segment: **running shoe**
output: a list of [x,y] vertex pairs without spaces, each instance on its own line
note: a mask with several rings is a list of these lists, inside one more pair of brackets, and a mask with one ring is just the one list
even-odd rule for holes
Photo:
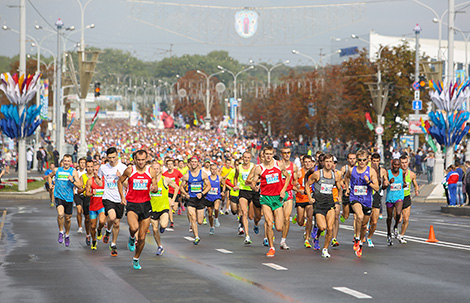
[[332,247],[336,247],[339,246],[339,243],[335,237],[333,240],[332,238],[332,244],[331,242]]
[[252,240],[251,240],[250,236],[246,236],[244,241],[244,245],[245,244],[247,245],[252,244]]
[[387,238],[387,243],[389,246],[393,246],[393,240],[391,235],[388,235]]
[[357,252],[359,250],[360,242],[359,244],[359,239],[355,239],[354,241],[353,250]]
[[182,212],[180,208],[179,207],[177,214],[180,215],[182,214]]
[[183,204],[181,207],[182,212],[183,211],[185,211],[185,208]]
[[398,228],[394,228],[394,230],[393,234],[395,239],[399,238],[398,237],[398,233],[399,235],[398,230]]
[[200,238],[198,237],[196,237],[194,241],[194,245],[198,245],[200,241]]
[[381,213],[378,218],[381,219],[383,219],[383,215]]
[[400,244],[406,244],[407,242],[402,235],[399,234],[398,236],[398,240]]
[[295,214],[295,215],[292,219],[292,223],[295,224],[297,223],[297,214]]
[[343,224],[346,220],[342,214],[340,217],[341,224],[342,222]]
[[116,257],[118,256],[117,247],[116,245],[110,245],[109,248],[111,252],[111,256]]
[[266,255],[268,257],[274,257],[275,255],[275,248],[271,247]]
[[244,230],[241,226],[240,228],[239,226],[238,235],[244,235]]
[[375,247],[371,239],[368,238],[367,241],[368,247],[372,247],[371,248]]
[[356,256],[359,258],[363,257],[362,256],[362,245],[360,245],[358,250],[356,251],[355,252]]
[[280,242],[280,248],[284,250],[289,250],[290,248],[291,247],[287,246],[286,242],[282,242],[281,244]]
[[90,246],[90,236],[87,235],[86,238],[86,245],[89,246]]
[[322,257],[325,258],[330,258],[331,256],[328,251],[329,250],[325,248],[323,249],[322,250]]
[[64,239],[64,234],[61,232],[59,232],[58,240],[57,240],[59,244],[62,244],[64,240],[63,237]]
[[65,238],[64,242],[66,247],[69,247],[70,243],[70,237],[69,236],[65,236]]
[[54,207],[55,205],[52,201],[50,205],[52,207]]
[[104,244],[108,244],[109,240],[110,232],[109,233],[106,229],[105,235],[103,237],[103,242]]
[[312,238],[316,238],[317,237],[317,233],[318,229],[315,225],[312,230],[311,235]]
[[162,246],[159,246],[157,250],[156,255],[159,256],[163,254],[164,250]]
[[210,233],[210,235],[214,235],[215,231],[215,228],[214,227],[210,227],[209,235]]
[[133,259],[133,268],[136,270],[140,270],[141,268],[140,264],[139,263],[139,259]]
[[93,241],[91,247],[92,250],[97,250],[97,241]]
[[367,227],[366,231],[369,232],[370,226],[368,221],[367,226]]
[[160,233],[164,233],[165,232],[165,228],[161,227],[159,229]]
[[320,250],[319,239],[315,238],[314,239],[314,250]]
[[102,230],[101,229],[97,229],[97,240],[101,240],[103,236],[102,234]]
[[214,222],[214,226],[218,228],[219,226],[220,228],[220,223],[218,218],[215,218]]
[[193,231],[192,226],[191,228],[191,223],[189,226],[189,232],[192,233]]
[[322,231],[320,236],[325,236],[326,231],[324,230]]
[[81,227],[79,227],[77,231],[77,233],[82,234],[83,232],[83,228]]
[[204,217],[203,221],[203,225],[207,225],[207,221],[205,217]]
[[256,226],[256,224],[253,228],[253,230],[255,234],[259,234],[259,226]]
[[135,251],[135,237],[134,239],[129,236],[128,245],[129,252],[130,250],[131,252]]
[[309,241],[310,240],[305,240],[304,243],[304,247],[307,248],[311,248],[312,247]]
[[170,228],[174,228],[174,222],[171,222],[170,224]]
[[263,243],[264,246],[268,247],[269,245],[268,239],[266,238],[264,238]]

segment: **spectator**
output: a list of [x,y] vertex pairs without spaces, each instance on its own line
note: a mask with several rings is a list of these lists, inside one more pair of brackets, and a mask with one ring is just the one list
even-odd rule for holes
[[26,156],[27,166],[27,170],[30,171],[32,167],[34,155],[34,153],[31,147],[27,149]]
[[446,181],[448,188],[448,202],[450,207],[454,207],[456,206],[457,194],[457,184],[459,180],[459,175],[456,171],[454,166],[452,165],[450,166],[449,166],[447,170],[448,172],[446,176]]
[[470,169],[469,171],[470,165],[470,161],[466,161],[465,164],[466,172],[464,180],[464,187],[466,194],[468,198],[467,201],[468,201],[467,206],[470,206]]
[[462,206],[465,204],[465,200],[463,192],[463,188],[464,172],[462,168],[461,169],[460,164],[457,159],[454,165],[455,169],[455,171],[459,176],[457,183],[456,203],[457,206]]
[[426,170],[428,183],[432,183],[433,179],[433,171],[435,163],[434,153],[433,152],[429,152],[427,156],[424,160],[426,161]]

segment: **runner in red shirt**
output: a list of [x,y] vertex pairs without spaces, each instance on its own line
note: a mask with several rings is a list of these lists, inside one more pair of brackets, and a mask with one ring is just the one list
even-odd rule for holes
[[[163,172],[163,176],[168,178],[173,181],[179,186],[180,182],[180,180],[183,176],[183,174],[178,170],[174,168],[174,160],[169,158],[166,162],[167,171]],[[170,224],[169,228],[174,228],[173,217],[173,213],[174,211],[178,210],[178,204],[180,203],[174,203],[172,207],[172,212],[170,209],[169,214]],[[169,187],[169,193],[168,198],[169,196],[170,200],[176,194],[175,201],[180,202],[181,202],[181,196],[179,193],[179,187],[178,190],[175,194],[174,191],[173,187]]]
[[[92,242],[91,249],[96,251],[97,247],[97,240],[101,240],[102,235],[101,231],[106,221],[105,210],[103,205],[102,198],[104,191],[104,183],[102,179],[98,176],[98,172],[100,167],[100,163],[95,163],[93,166],[93,177],[88,179],[86,185],[86,196],[90,198],[89,213],[90,219],[90,223]],[[99,221],[98,231],[97,229],[97,218]]]

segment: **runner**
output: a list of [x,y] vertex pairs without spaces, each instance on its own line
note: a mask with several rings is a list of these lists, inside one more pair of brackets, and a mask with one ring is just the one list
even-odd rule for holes
[[[224,183],[222,202],[222,210],[221,214],[229,214],[230,202],[229,200],[230,196],[231,188],[226,186]],[[228,175],[233,168],[231,159],[227,158],[225,161],[224,165],[221,170],[222,170],[221,175],[223,178],[227,178]]]
[[121,162],[118,156],[117,149],[114,147],[109,147],[106,152],[108,163],[101,165],[97,175],[103,179],[105,186],[102,201],[105,208],[105,214],[108,219],[107,224],[107,228],[103,237],[103,243],[108,244],[110,235],[112,230],[112,239],[110,245],[111,256],[117,256],[118,254],[116,244],[120,229],[120,220],[122,219],[124,211],[124,205],[121,204],[121,198],[117,186],[117,182],[119,178],[127,168],[127,166]]
[[400,159],[392,159],[392,169],[388,171],[388,179],[389,185],[387,189],[386,203],[387,209],[387,242],[389,246],[393,245],[391,226],[392,218],[395,213],[395,221],[394,230],[396,230],[400,220],[403,205],[404,193],[404,183],[405,179],[403,170],[401,168]]
[[[203,223],[204,215],[204,207],[205,209],[203,198],[208,193],[211,188],[207,174],[203,172],[199,166],[199,161],[194,155],[189,162],[189,171],[183,176],[180,188],[181,194],[187,199],[187,208],[188,218],[195,238],[193,244],[198,245],[200,241],[197,224],[201,225]],[[188,193],[186,190],[186,185],[188,185]]]
[[251,153],[247,151],[243,153],[242,159],[242,163],[237,167],[238,171],[238,179],[237,179],[239,190],[239,211],[240,219],[245,235],[244,244],[252,244],[252,241],[249,235],[249,228],[248,221],[249,217],[248,212],[249,203],[253,203],[257,199],[256,192],[250,186],[246,184],[247,179],[254,166],[251,162]]
[[341,168],[341,174],[343,177],[343,185],[346,187],[343,187],[343,193],[342,202],[343,208],[342,217],[341,221],[343,222],[349,218],[350,210],[351,210],[349,194],[350,190],[347,190],[346,186],[348,186],[348,183],[344,181],[346,181],[346,174],[352,170],[357,164],[357,158],[355,153],[349,153],[347,157],[347,161],[348,163]]
[[[158,187],[155,170],[150,166],[146,165],[148,153],[144,150],[139,150],[134,153],[133,161],[134,165],[126,169],[120,177],[117,183],[118,190],[121,197],[121,204],[126,206],[127,221],[129,226],[129,232],[128,249],[134,253],[133,264],[133,268],[137,270],[142,268],[139,262],[140,256],[145,244],[145,237],[150,225],[150,216],[152,209],[150,202],[150,189],[153,188],[154,192],[158,191]],[[123,184],[128,179],[128,190],[126,196],[124,193],[124,188]],[[136,236],[137,232],[139,241],[136,243]]]
[[[282,230],[284,218],[282,209],[283,201],[287,198],[286,189],[290,182],[291,177],[282,163],[278,162],[273,159],[274,153],[273,147],[268,146],[263,149],[264,153],[263,162],[255,167],[254,175],[252,180],[249,180],[253,190],[255,185],[260,179],[260,202],[265,219],[265,229],[267,236],[270,249],[266,255],[268,257],[274,257],[275,251],[273,240],[273,221],[276,230],[281,232]],[[286,178],[283,187],[281,182],[283,174]]]
[[[92,251],[97,249],[97,240],[101,240],[102,234],[102,229],[106,221],[105,210],[102,201],[104,190],[104,184],[103,179],[98,176],[98,172],[100,167],[100,163],[95,163],[92,168],[93,176],[87,180],[86,187],[86,191],[87,197],[90,197],[89,208],[89,212],[91,235],[92,242],[91,247]],[[97,219],[99,221],[98,230],[97,227]]]
[[[150,191],[151,213],[151,223],[152,225],[154,238],[157,244],[157,250],[156,255],[159,256],[163,254],[164,250],[161,241],[160,234],[164,232],[168,225],[169,218],[169,214],[175,202],[175,199],[179,190],[178,185],[170,178],[163,175],[161,166],[157,161],[153,160],[152,162],[152,166],[156,173],[157,185],[158,185],[156,193]],[[170,186],[176,194],[171,197],[169,193]],[[171,160],[167,160],[167,164],[173,161]]]
[[[76,218],[77,220],[78,228],[77,233],[81,234],[82,232],[83,234],[82,218],[83,212],[83,201],[85,197],[83,194],[84,189],[81,189],[81,194],[76,191],[79,189],[75,189],[74,197],[74,201],[76,206],[77,214]],[[77,171],[80,178],[81,178],[81,176],[87,173],[86,166],[86,158],[80,158],[78,161],[78,167]],[[89,234],[89,227],[88,225],[87,234],[88,236]],[[90,245],[88,239],[87,243],[88,247]],[[84,184],[85,186],[86,184],[86,180]],[[90,173],[91,175],[91,170]]]
[[[333,169],[334,165],[334,160],[333,155],[327,154],[324,158],[324,167],[321,169],[313,173],[308,179],[305,186],[308,198],[311,205],[315,202],[315,206],[314,210],[315,214],[315,219],[318,229],[314,239],[317,243],[322,232],[326,230],[325,240],[322,252],[322,258],[330,258],[328,250],[329,245],[332,239],[334,223],[335,223],[335,204],[333,196],[333,187],[341,188],[341,183],[340,178],[336,178],[336,174]],[[314,184],[315,189],[314,194],[314,198],[312,198],[310,187]]]
[[217,166],[214,162],[210,166],[210,171],[211,175],[209,176],[210,188],[209,192],[205,195],[205,205],[207,208],[208,217],[210,226],[210,230],[209,234],[212,235],[216,232],[214,227],[221,227],[218,218],[221,198],[221,191],[222,179],[219,175]]
[[[286,240],[290,227],[290,217],[292,212],[294,197],[293,185],[293,181],[298,178],[298,168],[291,160],[290,162],[291,150],[287,147],[282,147],[281,152],[282,160],[280,161],[287,171],[291,176],[290,181],[288,185],[286,190],[287,198],[284,199],[283,205],[284,221],[281,240],[280,243],[280,248],[285,250],[289,250],[289,246],[286,244]],[[284,183],[284,177],[283,180]]]
[[409,169],[409,161],[407,157],[400,157],[400,162],[402,170],[405,171],[404,196],[402,212],[402,223],[400,235],[396,229],[395,232],[395,236],[401,244],[405,244],[408,242],[404,238],[405,233],[409,225],[409,220],[411,212],[411,194],[410,196],[411,188],[412,183],[415,191],[415,196],[419,196],[419,188],[416,177],[416,174]]
[[[86,241],[86,245],[90,247],[90,238],[91,240],[90,231],[90,219],[89,212],[90,196],[87,195],[86,186],[88,179],[93,176],[93,170],[94,162],[91,160],[86,160],[86,169],[84,174],[80,174],[80,172],[78,172],[82,182],[83,186],[76,189],[76,195],[74,195],[74,200],[77,206],[77,210],[79,205],[85,218]],[[84,161],[79,161],[82,162]]]
[[[62,160],[62,166],[53,170],[48,176],[48,182],[51,188],[54,192],[55,203],[57,212],[57,219],[59,230],[58,243],[60,244],[64,243],[67,248],[70,244],[70,235],[71,219],[73,212],[73,188],[83,186],[76,170],[71,167],[72,161],[72,156],[69,154],[65,154]],[[52,176],[55,176],[55,185],[52,181]],[[64,240],[64,233],[66,238]],[[64,226],[65,227],[65,234],[64,232]]]
[[46,190],[49,194],[50,201],[51,205],[51,207],[54,207],[55,206],[54,195],[53,187],[50,185],[53,185],[55,182],[55,176],[52,177],[51,180],[52,183],[49,183],[49,181],[48,176],[54,171],[55,167],[55,166],[52,162],[49,166],[49,169],[46,170],[44,174],[44,179],[46,180],[45,185],[44,184]]
[[333,157],[334,162],[333,163],[333,170],[335,174],[335,178],[336,180],[340,180],[341,187],[337,187],[335,183],[332,190],[334,202],[335,204],[335,221],[333,227],[333,232],[332,239],[331,243],[332,247],[336,247],[340,245],[337,239],[339,230],[339,226],[341,211],[341,207],[340,191],[344,187],[343,180],[342,176],[340,171],[336,169],[337,165],[338,162],[336,157]]
[[[174,160],[169,158],[166,162],[167,171],[163,172],[163,176],[168,178],[174,182],[179,186],[180,182],[180,180],[183,176],[183,174],[178,170],[174,168]],[[169,192],[169,198],[173,198],[174,195],[175,197],[174,201],[179,201],[181,200],[181,196],[179,193],[179,187],[175,194],[173,186],[168,188]],[[174,212],[178,210],[178,204],[174,203],[172,206],[172,211],[169,212],[170,228],[174,228],[173,213]],[[180,215],[181,214],[181,210],[179,210],[178,214]]]
[[349,196],[350,204],[355,216],[354,234],[355,235],[353,248],[357,257],[362,257],[362,239],[364,239],[367,231],[367,226],[372,210],[372,194],[373,190],[379,190],[379,188],[376,171],[372,169],[368,166],[368,152],[365,150],[360,150],[356,153],[357,161],[357,166],[354,167],[346,172],[346,184],[349,184],[349,188],[346,190],[350,191]]
[[377,224],[382,208],[383,189],[387,188],[389,184],[387,180],[387,172],[384,168],[380,166],[380,156],[377,152],[371,155],[371,167],[376,171],[378,178],[379,190],[374,192],[373,197],[372,212],[370,218],[368,235],[367,240],[368,247],[374,247],[373,240],[372,242],[372,237],[377,227]]

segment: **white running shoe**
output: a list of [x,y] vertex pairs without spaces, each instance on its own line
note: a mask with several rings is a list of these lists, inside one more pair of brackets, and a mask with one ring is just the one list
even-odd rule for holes
[[84,228],[80,227],[79,228],[77,231],[77,233],[82,234],[83,234],[83,229]]
[[218,227],[216,228],[220,227],[220,223],[218,218],[215,218],[214,223],[215,227]]
[[280,248],[284,250],[289,250],[290,248],[291,247],[287,246],[286,242],[282,242],[281,244],[280,242]]
[[323,249],[322,250],[322,257],[325,258],[330,258],[331,256],[328,251],[329,250],[325,248]]
[[371,239],[367,239],[367,241],[368,247],[369,247],[373,248],[374,246],[374,245]]

